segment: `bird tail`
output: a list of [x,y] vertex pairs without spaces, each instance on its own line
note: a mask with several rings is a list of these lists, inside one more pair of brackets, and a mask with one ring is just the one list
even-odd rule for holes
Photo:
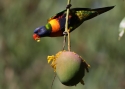
[[84,21],[87,20],[88,20],[101,14],[110,10],[114,8],[114,6],[110,6],[108,7],[98,8],[94,9],[88,8],[76,8],[79,9],[75,11],[83,11],[82,16]]
[[110,6],[108,7],[99,8],[95,9],[91,9],[92,11],[96,11],[97,13],[98,14],[96,15],[101,14],[110,10],[114,8],[114,6]]

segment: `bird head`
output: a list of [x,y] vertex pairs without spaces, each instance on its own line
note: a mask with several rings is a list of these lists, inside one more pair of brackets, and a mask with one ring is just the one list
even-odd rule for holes
[[46,26],[42,26],[37,28],[34,30],[33,38],[35,38],[33,39],[39,42],[40,41],[40,37],[44,37],[48,35],[47,32],[48,34],[48,32],[45,27]]

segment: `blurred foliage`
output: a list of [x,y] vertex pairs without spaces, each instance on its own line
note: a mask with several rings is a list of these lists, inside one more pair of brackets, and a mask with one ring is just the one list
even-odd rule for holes
[[[62,49],[62,45],[63,37],[57,38],[42,38],[40,43],[35,42],[32,37],[33,31],[36,27],[46,24],[48,18],[52,16],[56,13],[62,10],[66,7],[67,0],[0,0],[0,89],[49,89],[51,85],[54,75],[53,70],[47,63],[46,57],[55,53]],[[88,21],[85,22],[71,34],[71,40],[72,50],[80,55],[91,65],[90,72],[85,74],[87,75],[84,78],[85,86],[78,84],[77,87],[67,87],[61,84],[56,77],[53,87],[53,89],[93,89],[124,89],[125,87],[125,46],[124,48],[125,42],[125,36],[118,42],[118,30],[119,24],[122,19],[125,15],[125,0],[72,0],[72,7],[80,7],[95,8],[109,6],[116,5],[114,9]]]

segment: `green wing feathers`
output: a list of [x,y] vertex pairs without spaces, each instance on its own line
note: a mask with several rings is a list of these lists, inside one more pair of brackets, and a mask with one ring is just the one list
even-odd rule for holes
[[71,10],[74,10],[76,15],[77,15],[80,20],[85,20],[83,21],[88,20],[99,15],[112,9],[113,8],[115,7],[113,6],[109,7],[106,7],[94,9],[86,8],[75,8]]

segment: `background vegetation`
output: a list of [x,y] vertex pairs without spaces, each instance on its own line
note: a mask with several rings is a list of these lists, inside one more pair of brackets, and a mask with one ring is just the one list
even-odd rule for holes
[[[35,28],[42,25],[46,24],[48,18],[52,16],[56,13],[66,8],[67,0],[0,0],[0,89],[50,89],[51,84],[54,76],[53,69],[48,65],[46,57],[53,54],[57,53],[58,51],[62,49],[62,43],[63,37],[57,38],[42,38],[40,44],[33,40],[32,35]],[[109,6],[116,5],[114,9],[88,21],[85,22],[71,34],[72,50],[80,55],[91,65],[90,72],[85,74],[87,75],[84,78],[85,86],[79,84],[75,87],[67,87],[63,85],[59,82],[58,78],[56,78],[52,89],[125,89],[125,36],[118,42],[118,34],[119,24],[123,17],[125,17],[125,0],[72,0],[72,7],[79,7],[96,8]]]

